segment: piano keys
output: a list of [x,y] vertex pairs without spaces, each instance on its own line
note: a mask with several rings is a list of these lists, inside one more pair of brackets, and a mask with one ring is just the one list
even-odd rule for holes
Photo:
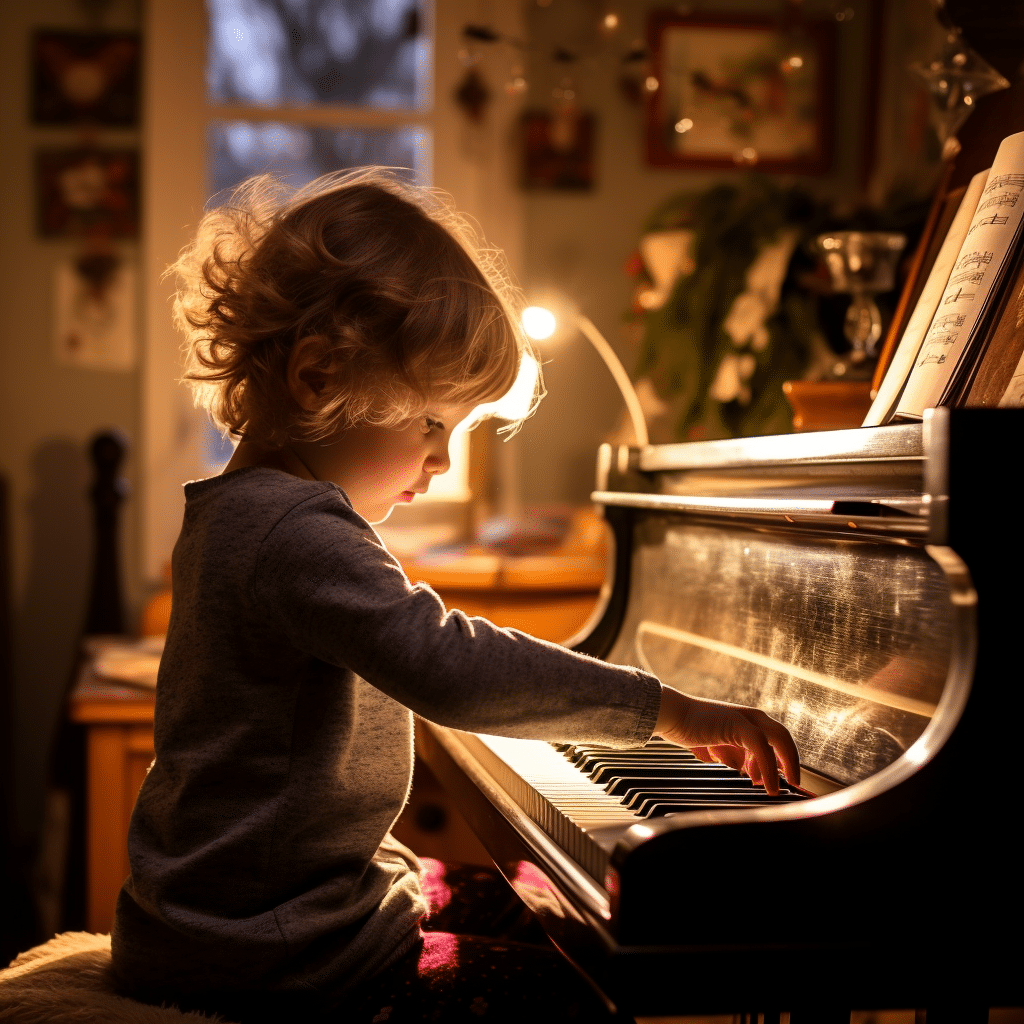
[[1012,779],[1019,772],[1016,732],[1024,721],[1019,646],[1023,554],[1016,533],[1021,491],[1016,452],[1006,459],[1024,424],[1017,410],[935,410],[920,424],[724,442],[601,451],[596,495],[615,537],[613,565],[600,610],[573,644],[586,653],[645,668],[687,693],[757,705],[788,725],[801,751],[803,792],[788,787],[773,801],[735,772],[659,742],[637,752],[591,750],[459,733],[422,723],[419,739],[422,752],[507,877],[561,948],[614,1003],[636,1014],[788,1011],[843,1016],[843,1008],[928,1008],[930,1019],[983,1020],[986,1007],[1024,1003],[1019,926],[1023,904]]

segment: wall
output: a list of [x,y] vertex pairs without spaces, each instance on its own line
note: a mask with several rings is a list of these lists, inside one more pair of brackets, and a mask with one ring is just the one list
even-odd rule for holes
[[[527,286],[532,295],[561,297],[578,306],[609,339],[629,371],[636,362],[637,333],[625,327],[622,315],[629,309],[632,285],[622,268],[637,246],[642,223],[659,203],[675,194],[703,190],[720,178],[735,179],[739,171],[717,172],[655,168],[645,163],[643,109],[626,101],[617,86],[619,56],[631,40],[646,38],[648,13],[669,5],[648,0],[603,6],[618,11],[622,20],[616,36],[597,50],[592,29],[602,6],[594,3],[528,5],[531,54],[529,106],[545,105],[560,71],[548,57],[557,43],[592,55],[573,65],[582,108],[597,113],[597,156],[594,188],[584,192],[530,191],[526,198]],[[595,451],[600,443],[617,433],[623,405],[607,371],[584,339],[567,330],[558,344],[545,348],[548,397],[512,444],[519,445],[523,503],[585,502],[592,486]],[[867,118],[871,4],[858,0],[854,19],[838,27],[836,146],[833,168],[827,175],[801,179],[805,187],[820,194],[848,198],[860,192],[864,147],[873,143],[875,123]],[[781,9],[780,3],[715,1],[683,5],[690,10],[771,16]],[[826,14],[837,5],[805,4],[806,9],[822,8]],[[893,17],[903,5],[885,5]]]
[[[77,136],[73,130],[30,125],[29,62],[31,32],[38,27],[80,29],[89,27],[81,5],[70,0],[8,0],[0,6],[0,199],[0,307],[5,312],[0,325],[0,470],[11,482],[14,715],[16,776],[15,837],[24,843],[38,828],[47,759],[86,606],[92,548],[91,512],[86,495],[92,479],[87,447],[95,433],[115,426],[137,443],[139,416],[139,371],[110,372],[59,365],[52,354],[52,278],[56,261],[76,255],[75,243],[37,238],[34,221],[33,156],[38,147],[76,144]],[[138,608],[136,505],[130,499],[123,508],[123,573],[130,622]],[[138,27],[138,10],[132,0],[115,0],[107,7],[103,28],[128,29]],[[100,143],[134,144],[138,133],[122,130],[99,132]],[[137,462],[130,453],[123,471],[132,487],[137,480]],[[121,244],[118,250],[125,260],[136,261],[136,244]]]
[[[0,196],[0,301],[6,314],[0,324],[0,469],[12,483],[13,580],[17,834],[24,843],[38,830],[47,756],[85,608],[91,556],[88,443],[97,431],[116,425],[140,444],[141,373],[82,370],[57,365],[51,355],[51,278],[55,261],[73,254],[74,245],[37,239],[33,222],[32,156],[38,145],[74,141],[74,133],[29,125],[29,38],[36,26],[85,28],[84,4],[70,0],[6,0],[0,4]],[[636,246],[641,223],[657,202],[678,192],[705,188],[716,175],[654,169],[643,162],[642,113],[619,95],[615,82],[616,53],[611,52],[578,72],[584,106],[598,113],[596,185],[589,193],[531,192],[524,195],[521,230],[491,231],[496,239],[512,246],[528,292],[541,299],[553,293],[575,301],[617,348],[629,368],[636,352],[620,316],[629,304],[631,286],[621,267]],[[518,437],[500,449],[502,461],[518,470],[523,503],[585,502],[591,488],[595,450],[616,428],[621,400],[603,365],[588,345],[569,331],[561,342],[545,350],[548,397]],[[842,82],[836,172],[810,184],[836,195],[857,190],[866,128],[862,106],[868,58],[864,22],[855,20],[837,72]],[[548,7],[522,0],[534,55],[546,55],[556,41],[573,41],[600,4],[557,0]],[[140,563],[140,459],[130,453],[124,470],[135,495],[123,508],[122,553],[129,621],[133,624],[148,587]],[[617,5],[623,17],[619,40],[643,37],[650,0],[630,0]],[[439,102],[444,103],[460,70],[453,45],[438,49]],[[137,28],[141,17],[133,0],[110,0],[104,27]],[[486,205],[510,206],[503,174],[501,200],[482,186],[464,199],[488,228]],[[526,70],[532,84],[529,105],[546,102],[550,64],[543,60]],[[502,66],[511,64],[517,55],[507,47],[490,55],[486,64],[492,90],[503,89]],[[492,140],[493,154],[516,153],[517,142],[511,134]],[[137,134],[106,132],[101,139],[134,142]],[[750,9],[752,5],[719,0],[715,8]],[[125,244],[122,255],[135,261],[138,248]],[[890,55],[895,68],[906,62],[905,52]],[[890,21],[904,5],[885,4]],[[862,12],[866,0],[852,0]]]

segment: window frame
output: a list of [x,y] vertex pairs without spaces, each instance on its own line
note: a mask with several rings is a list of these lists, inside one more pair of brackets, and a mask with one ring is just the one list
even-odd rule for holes
[[[430,170],[434,184],[455,196],[460,209],[479,222],[488,242],[504,249],[515,277],[522,281],[524,201],[517,179],[513,128],[521,113],[522,97],[505,95],[498,80],[506,54],[484,54],[481,64],[492,81],[493,100],[482,123],[469,122],[452,99],[464,69],[458,58],[463,26],[477,19],[474,0],[435,0],[425,11],[424,30],[433,34],[431,102],[421,109],[375,109],[326,106],[252,107],[240,104],[211,104],[206,97],[205,70],[207,19],[204,0],[145,0],[145,33],[143,149],[143,237],[141,251],[144,286],[141,326],[144,356],[142,377],[141,566],[145,583],[160,585],[180,526],[184,504],[182,483],[208,474],[203,453],[203,422],[180,378],[180,340],[171,323],[170,308],[174,288],[163,272],[189,240],[207,199],[207,127],[216,120],[282,121],[320,127],[421,125],[431,137]],[[452,521],[469,522],[468,502],[487,488],[487,439],[477,433],[470,456],[469,491],[453,502]],[[506,4],[496,11],[502,33],[522,39],[524,20],[520,4]]]

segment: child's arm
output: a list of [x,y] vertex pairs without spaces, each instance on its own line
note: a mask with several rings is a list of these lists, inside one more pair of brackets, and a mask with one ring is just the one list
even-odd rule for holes
[[687,696],[663,684],[661,708],[654,731],[665,739],[690,748],[701,760],[721,762],[748,774],[755,783],[763,783],[768,793],[774,795],[779,792],[779,764],[790,784],[800,784],[799,756],[794,741],[785,727],[757,709]]

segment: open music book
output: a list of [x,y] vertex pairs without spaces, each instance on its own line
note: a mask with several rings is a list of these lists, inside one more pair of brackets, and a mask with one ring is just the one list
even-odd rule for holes
[[1024,405],[1024,233],[1024,132],[1003,139],[992,167],[974,177],[966,191],[863,426],[879,425],[894,420],[920,420],[926,408],[944,405]]

